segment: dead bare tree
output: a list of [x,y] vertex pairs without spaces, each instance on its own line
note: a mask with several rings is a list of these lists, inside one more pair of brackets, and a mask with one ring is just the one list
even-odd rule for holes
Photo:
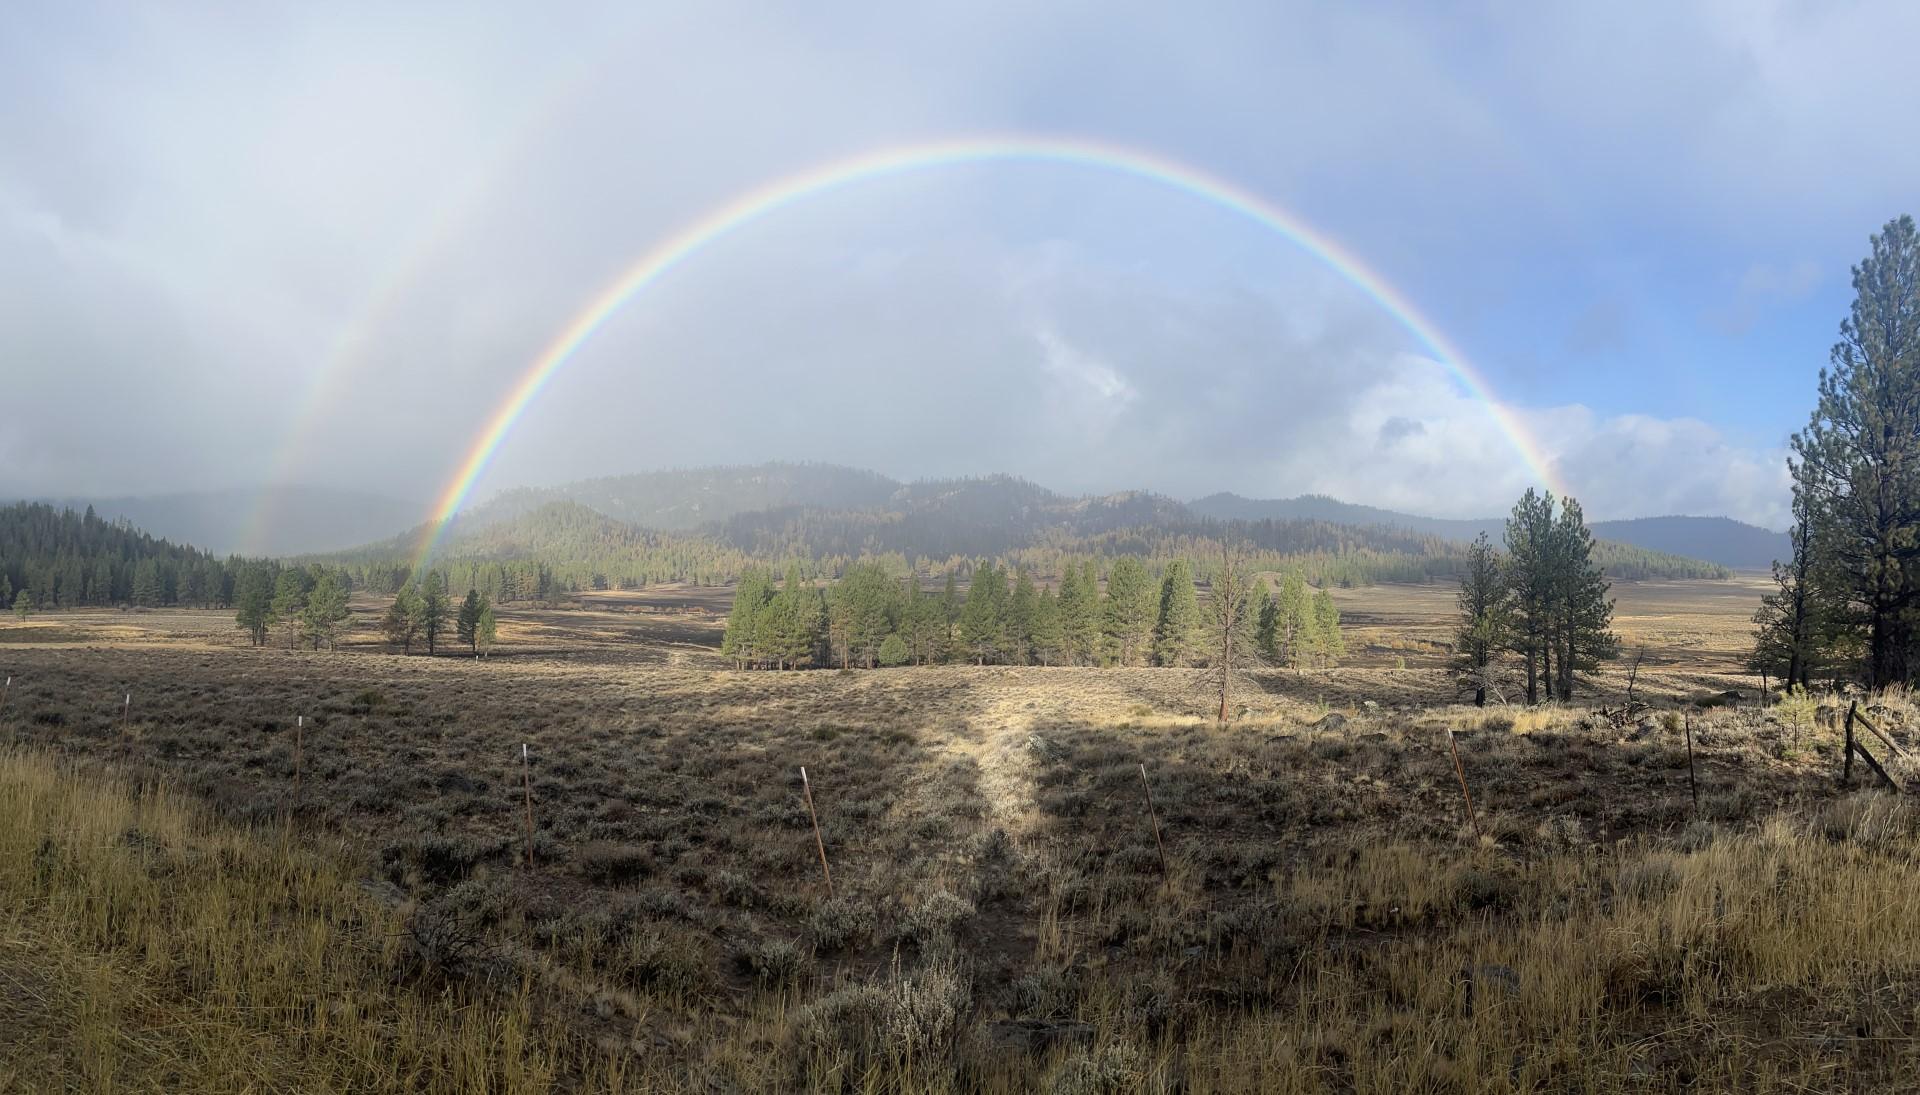
[[1250,628],[1251,614],[1258,611],[1257,585],[1252,574],[1246,570],[1232,547],[1223,539],[1221,546],[1221,566],[1210,582],[1212,599],[1209,625],[1212,629],[1213,647],[1219,652],[1218,677],[1218,721],[1223,724],[1230,721],[1231,687],[1236,658],[1245,659],[1253,645],[1249,642],[1238,642]]

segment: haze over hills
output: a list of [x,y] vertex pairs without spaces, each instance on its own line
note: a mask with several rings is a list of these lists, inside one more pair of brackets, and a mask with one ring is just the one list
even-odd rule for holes
[[[1775,559],[1790,558],[1792,545],[1787,534],[1724,517],[1675,515],[1589,522],[1595,537],[1651,550],[1705,560],[1738,570],[1765,570]],[[1196,513],[1221,519],[1252,520],[1316,519],[1346,524],[1387,525],[1456,540],[1471,540],[1484,531],[1497,543],[1504,533],[1505,516],[1476,519],[1431,518],[1349,503],[1321,495],[1306,495],[1285,499],[1248,499],[1232,493],[1217,493],[1188,503]]]
[[[505,491],[458,517],[440,541],[448,550],[495,555],[554,550],[559,541],[580,541],[585,512],[622,529],[583,537],[629,543],[652,532],[702,537],[756,558],[798,551],[819,556],[893,552],[917,555],[980,555],[1151,529],[1159,537],[1204,536],[1215,521],[1284,523],[1285,537],[1270,528],[1264,538],[1277,549],[1429,551],[1426,540],[1465,542],[1484,531],[1499,539],[1504,517],[1470,520],[1425,517],[1313,495],[1284,499],[1251,499],[1223,492],[1186,502],[1145,490],[1073,497],[1009,475],[905,482],[868,470],[828,463],[773,463],[669,469]],[[368,492],[295,485],[262,494],[238,489],[126,498],[57,500],[78,510],[91,503],[103,518],[124,518],[153,534],[220,554],[243,552],[280,556],[403,553],[418,544],[422,504]],[[1761,569],[1788,550],[1786,535],[1719,517],[1662,517],[1592,523],[1599,539],[1740,569]]]
[[[1326,499],[1308,500],[1285,516],[1219,514],[1146,490],[1076,498],[1008,475],[902,483],[872,472],[830,465],[765,464],[651,472],[544,488],[514,489],[457,517],[436,539],[435,558],[444,561],[537,561],[575,582],[616,584],[732,574],[753,561],[828,560],[891,554],[935,562],[999,555],[1050,574],[1063,557],[1133,555],[1163,558],[1208,556],[1226,533],[1272,563],[1310,558],[1317,578],[1345,582],[1420,580],[1453,573],[1477,524],[1430,522]],[[1723,577],[1720,565],[1602,539],[1598,558],[1616,577]],[[418,525],[406,532],[334,556],[370,567],[414,559],[426,529]]]
[[301,485],[268,488],[230,488],[134,497],[20,498],[83,511],[91,505],[98,516],[109,521],[124,519],[149,534],[223,556],[233,554],[282,556],[342,550],[390,535],[394,529],[420,520],[423,504],[368,491]]

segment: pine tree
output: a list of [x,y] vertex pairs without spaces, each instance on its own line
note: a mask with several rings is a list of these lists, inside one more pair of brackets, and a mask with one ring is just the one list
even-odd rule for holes
[[1069,658],[1059,599],[1049,589],[1043,589],[1035,602],[1031,640],[1038,661],[1044,666],[1065,663]]
[[1122,556],[1114,563],[1108,578],[1103,627],[1103,640],[1120,665],[1126,666],[1136,664],[1136,657],[1148,651],[1156,618],[1156,589],[1139,560],[1132,556]]
[[1476,705],[1484,706],[1497,669],[1499,657],[1512,643],[1511,593],[1497,553],[1483,531],[1470,547],[1461,578],[1458,597],[1459,623],[1454,642],[1454,667],[1464,687],[1474,691]]
[[1508,582],[1512,597],[1512,646],[1524,662],[1527,703],[1531,705],[1540,701],[1540,681],[1546,678],[1551,699],[1551,640],[1555,571],[1553,524],[1554,501],[1551,493],[1539,494],[1530,487],[1516,504],[1506,524],[1507,564]]
[[0,610],[11,606],[13,595],[13,588],[9,578],[5,573],[0,573]]
[[909,662],[911,656],[906,641],[897,633],[890,633],[880,644],[877,657],[880,666],[890,668],[905,665]]
[[438,640],[444,633],[452,614],[452,608],[444,574],[438,571],[428,573],[422,584],[422,591],[419,603],[419,629],[427,644],[429,656],[436,653]]
[[1593,557],[1594,538],[1584,522],[1582,509],[1576,499],[1563,499],[1560,517],[1554,528],[1554,560],[1552,626],[1558,675],[1558,695],[1563,701],[1573,698],[1576,672],[1597,670],[1602,662],[1618,655],[1618,641],[1611,631],[1613,603],[1609,597],[1610,584]]
[[479,657],[485,658],[496,643],[497,635],[497,626],[494,608],[490,600],[483,600],[480,614],[476,627],[476,639],[475,650]]
[[382,630],[390,645],[401,647],[403,653],[411,653],[411,644],[419,638],[421,611],[421,596],[415,587],[409,584],[401,587],[382,619]]
[[951,661],[958,655],[959,647],[957,631],[963,607],[957,588],[957,577],[951,566],[947,572],[940,600],[940,615],[943,622],[943,628],[940,643],[940,660]]
[[1005,612],[1008,595],[1004,573],[989,562],[982,562],[975,568],[961,613],[959,630],[962,644],[981,666],[989,659],[998,659],[1005,649]]
[[1255,614],[1256,622],[1255,641],[1256,647],[1262,657],[1270,662],[1279,663],[1282,659],[1282,619],[1279,602],[1271,588],[1263,584]]
[[[284,630],[290,651],[300,639],[302,615],[306,606],[310,578],[307,572],[299,568],[290,567],[280,571],[275,581],[271,610],[272,617]],[[136,601],[140,581],[136,575]]]
[[1795,493],[1808,518],[1811,562],[1809,592],[1816,594],[1822,618],[1840,646],[1857,645],[1865,651],[1864,678],[1871,689],[1911,681],[1920,665],[1920,474],[1920,232],[1911,218],[1902,216],[1871,238],[1869,256],[1853,270],[1854,301],[1819,382],[1819,398],[1807,428],[1793,436]]
[[1790,535],[1792,554],[1790,561],[1775,561],[1771,569],[1776,589],[1765,596],[1752,619],[1756,627],[1755,644],[1747,663],[1750,670],[1778,678],[1789,691],[1795,685],[1810,689],[1810,677],[1820,657],[1820,622],[1815,618],[1816,598],[1811,586],[1811,561],[1807,508],[1797,491],[1793,507],[1797,519]]
[[319,650],[323,644],[331,651],[335,648],[339,633],[350,617],[348,589],[333,572],[325,572],[316,582],[307,595],[301,618],[304,636],[310,640],[314,649]]
[[1153,651],[1156,662],[1163,666],[1182,666],[1192,659],[1200,617],[1191,566],[1185,559],[1176,559],[1168,567],[1161,584],[1153,636]]
[[1333,601],[1329,590],[1322,588],[1315,594],[1312,604],[1312,616],[1316,651],[1327,667],[1332,667],[1346,652],[1338,611]]
[[24,590],[13,598],[12,610],[17,620],[23,621],[27,619],[34,609],[34,600],[30,591]]
[[[163,595],[160,574],[157,560],[150,558],[139,560],[135,567],[131,596],[134,603],[141,606],[152,607],[162,603]],[[76,589],[75,602],[79,600]]]
[[1023,567],[1018,569],[1006,609],[1006,648],[1009,661],[1015,664],[1027,664],[1035,659],[1035,634],[1038,611],[1038,593],[1030,573]]
[[1098,595],[1097,586],[1088,585],[1080,565],[1068,559],[1064,565],[1056,609],[1059,637],[1060,659],[1064,664],[1075,664],[1092,658],[1092,644],[1082,646],[1082,637],[1087,635],[1089,622],[1094,621]]
[[1304,649],[1312,623],[1312,606],[1303,573],[1296,569],[1287,572],[1283,577],[1277,600],[1277,658],[1298,667],[1304,665],[1309,653]]
[[256,646],[264,645],[275,619],[272,607],[274,579],[273,573],[265,563],[248,565],[237,579],[235,595],[236,622],[248,632],[252,644]]
[[740,574],[721,643],[721,655],[732,659],[743,669],[754,661],[760,638],[761,613],[772,597],[770,573],[759,567],[749,567]]
[[458,641],[469,646],[470,652],[477,656],[477,631],[481,607],[481,598],[477,589],[470,588],[458,611],[456,621],[456,635]]

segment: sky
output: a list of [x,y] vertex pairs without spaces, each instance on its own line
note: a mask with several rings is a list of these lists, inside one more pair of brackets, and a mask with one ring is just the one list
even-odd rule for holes
[[[1687,512],[1785,525],[1787,437],[1804,424],[1870,234],[1914,206],[1920,143],[1905,138],[1920,99],[1906,44],[1920,37],[1920,5],[1788,2],[1591,5],[1361,3],[785,5],[109,5],[63,2],[14,7],[0,62],[0,495],[110,496],[297,483],[373,489],[428,505],[445,491],[503,398],[580,311],[650,248],[742,194],[832,160],[911,143],[1012,133],[1122,145],[1230,182],[1336,242],[1424,315],[1464,360],[1452,362],[1310,249],[1178,188],[1088,165],[994,161],[895,173],[804,198],[707,245],[617,309],[564,364],[506,434],[474,493],[659,467],[785,459],[852,463],[904,478],[1011,472],[1066,492],[1310,493],[1445,517],[1499,514],[1545,470],[1599,519]],[[1485,379],[1480,399],[1449,364]]]

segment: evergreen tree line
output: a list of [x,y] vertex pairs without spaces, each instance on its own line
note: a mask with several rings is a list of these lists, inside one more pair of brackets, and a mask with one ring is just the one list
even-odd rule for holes
[[273,560],[242,563],[235,577],[233,601],[236,621],[257,647],[281,640],[290,650],[305,644],[316,650],[333,649],[350,624],[349,598],[353,587],[349,576],[343,570],[316,564],[303,567],[285,566]]
[[427,573],[420,581],[402,585],[380,622],[381,630],[388,643],[409,654],[416,644],[423,644],[429,655],[435,654],[451,628],[454,639],[477,657],[487,656],[497,640],[497,626],[492,600],[477,589],[470,588],[456,609],[450,595],[447,574],[438,570]]
[[1815,678],[1859,680],[1871,688],[1913,684],[1920,669],[1920,233],[1911,217],[1902,216],[1871,237],[1868,256],[1852,270],[1853,302],[1818,382],[1816,403],[1807,426],[1792,437],[1788,467],[1792,482],[1791,558],[1773,564],[1774,587],[1754,617],[1757,630],[1749,667],[1793,686],[1810,687]]
[[0,509],[0,608],[11,607],[22,614],[37,609],[122,605],[159,606],[222,606],[230,603],[234,569],[244,565],[239,559],[219,560],[209,554],[143,533],[124,521],[104,521],[89,506],[82,514],[40,503],[21,502]]
[[[785,669],[836,665],[844,668],[955,663],[1028,665],[1171,666],[1212,665],[1217,658],[1204,636],[1220,626],[1216,597],[1200,598],[1192,564],[1175,558],[1157,580],[1138,557],[1120,556],[1102,580],[1096,560],[1064,560],[1052,585],[1036,581],[1031,570],[984,560],[968,565],[969,580],[963,589],[952,566],[937,590],[923,587],[918,571],[867,559],[851,564],[834,584],[824,586],[795,562],[778,581],[769,568],[751,567],[741,577],[722,641],[722,653],[742,667]],[[1240,646],[1275,664],[1328,666],[1345,653],[1338,613],[1326,588],[1311,592],[1301,572],[1288,571],[1277,590],[1261,579],[1251,602],[1258,607],[1228,621],[1246,640]]]
[[1617,657],[1619,645],[1611,630],[1613,603],[1608,596],[1610,584],[1596,558],[1595,544],[1578,503],[1570,498],[1557,502],[1552,494],[1527,490],[1506,523],[1504,555],[1483,534],[1470,546],[1458,596],[1459,626],[1454,640],[1455,664],[1464,690],[1473,691],[1476,704],[1484,704],[1519,663],[1527,702],[1573,698],[1579,673],[1596,671],[1603,661]]

